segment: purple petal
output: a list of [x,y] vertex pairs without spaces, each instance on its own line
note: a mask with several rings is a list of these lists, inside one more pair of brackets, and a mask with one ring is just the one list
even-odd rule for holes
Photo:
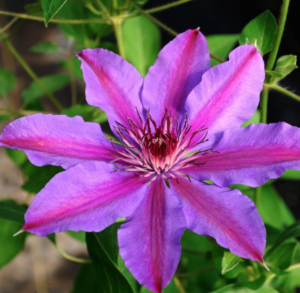
[[29,207],[25,215],[25,223],[23,230],[42,236],[52,233],[67,230],[79,231],[79,230],[99,232],[116,221],[119,217],[127,217],[132,214],[143,198],[146,191],[147,185],[142,180],[137,182],[137,178],[131,172],[117,172],[113,165],[101,162],[84,162],[56,175],[35,198]]
[[254,187],[264,184],[269,179],[280,177],[286,170],[291,169],[300,170],[300,129],[283,122],[275,124],[260,124],[256,125],[252,124],[246,128],[238,128],[226,131],[222,135],[219,141],[212,148],[219,152],[206,155],[194,163],[206,162],[206,164],[199,166],[192,165],[180,170],[198,180],[204,180],[209,179],[219,186],[225,186],[238,183],[248,185]]
[[194,180],[190,182],[187,178],[179,177],[179,183],[171,184],[171,188],[181,200],[187,223],[187,228],[201,235],[208,235],[215,238],[218,243],[222,246],[229,249],[233,253],[241,257],[263,262],[263,254],[266,242],[266,233],[263,222],[253,202],[247,196],[242,194],[238,189],[232,190],[225,188],[220,188],[214,185],[210,185]]
[[203,75],[202,81],[191,93],[188,97],[186,103],[186,110],[188,114],[190,124],[192,127],[190,131],[191,134],[202,126],[208,127],[208,131],[209,137],[215,133],[234,127],[238,127],[251,118],[259,103],[259,96],[262,89],[265,76],[263,59],[254,46],[248,45],[243,45],[232,51],[229,56],[229,61],[213,67]]
[[118,239],[120,250],[120,254],[129,270],[130,270],[140,284],[144,285],[154,292],[161,293],[163,288],[170,282],[179,262],[181,249],[180,240],[186,225],[181,206],[176,196],[171,195],[170,191],[166,186],[162,178],[158,178],[156,181],[152,182],[148,188],[146,195],[134,214],[127,219],[126,223],[122,225],[118,232]]
[[105,49],[87,49],[80,52],[78,56],[82,63],[81,67],[86,85],[86,96],[87,102],[91,105],[99,107],[106,112],[112,131],[118,136],[114,128],[117,121],[129,129],[130,127],[127,117],[129,117],[135,124],[140,125],[140,120],[136,110],[142,115],[142,106],[140,98],[140,93],[143,81],[142,77],[134,67],[119,56]]
[[143,105],[146,110],[150,109],[150,114],[159,125],[165,113],[165,109],[168,109],[171,115],[175,115],[178,120],[184,112],[184,106],[187,96],[191,91],[201,80],[203,73],[210,68],[210,60],[207,42],[201,32],[197,29],[193,30],[189,30],[179,35],[162,49],[155,64],[150,68],[148,73],[145,78],[142,96]]
[[2,146],[25,151],[32,163],[38,166],[41,166],[49,164],[61,166],[67,168],[87,160],[97,160],[109,162],[115,158],[116,152],[109,141],[102,132],[99,124],[88,122],[84,122],[82,118],[78,116],[72,118],[62,115],[51,115],[35,114],[18,119],[7,125],[2,132],[0,136],[0,146]]

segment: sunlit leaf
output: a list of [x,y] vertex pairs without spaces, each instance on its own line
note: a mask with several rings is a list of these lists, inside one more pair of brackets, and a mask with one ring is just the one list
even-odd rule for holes
[[79,241],[85,243],[85,237],[86,239],[85,231],[77,231],[79,232],[72,231],[68,231],[70,230],[66,231],[66,234],[67,232],[70,236]]
[[[232,50],[237,43],[238,41],[238,34],[232,34],[224,35],[226,34],[222,35],[211,35],[206,37],[208,44],[210,53],[212,53],[223,59],[227,59],[228,55]],[[211,66],[212,66],[221,63],[213,58],[211,58]]]
[[259,199],[258,210],[263,219],[265,223],[279,229],[283,228],[285,226],[293,224],[295,222],[295,218],[288,208],[283,200],[276,190],[272,185],[264,185],[261,189],[261,193]]
[[256,45],[264,55],[273,49],[273,46],[275,39],[277,28],[277,24],[275,18],[269,10],[267,10],[251,21],[245,26],[241,33],[240,38],[240,43],[241,45],[245,44],[249,44]]
[[126,60],[135,66],[142,76],[145,76],[149,68],[155,61],[157,57],[160,47],[160,32],[156,25],[150,20],[144,16],[140,16],[127,19],[123,25],[122,29],[124,46],[125,50]]
[[45,21],[45,22],[46,27],[49,22],[63,6],[67,1],[68,0],[41,0],[41,3],[44,15]]
[[256,124],[260,123],[260,111],[258,110],[257,109],[254,113],[254,114],[251,119],[250,119],[243,124],[242,127],[246,127],[251,124]]
[[292,180],[300,180],[300,171],[296,170],[288,170],[286,171],[285,171],[283,175],[279,178],[281,179]]
[[229,271],[236,267],[239,263],[241,260],[241,258],[229,252],[225,252],[222,261],[222,272],[220,273],[224,274]]

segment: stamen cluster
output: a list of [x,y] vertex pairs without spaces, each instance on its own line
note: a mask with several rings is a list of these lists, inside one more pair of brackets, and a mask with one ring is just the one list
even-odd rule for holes
[[[186,114],[184,122],[181,127],[178,121],[170,115],[169,111],[166,109],[163,119],[158,127],[148,110],[147,115],[146,122],[143,121],[138,111],[138,115],[141,122],[141,126],[136,125],[130,118],[127,118],[130,129],[117,122],[116,131],[126,145],[113,141],[111,143],[123,146],[122,148],[115,148],[118,153],[118,157],[113,161],[121,163],[123,167],[117,170],[123,170],[135,172],[140,177],[150,177],[150,181],[154,181],[159,174],[164,178],[169,179],[175,178],[180,175],[185,175],[180,170],[191,164],[199,166],[205,164],[201,158],[204,155],[214,151],[210,149],[195,151],[195,147],[200,144],[207,142],[207,129],[203,126],[190,135],[188,135],[191,129],[188,123],[188,115]],[[196,135],[205,132],[201,139],[195,143],[191,143]],[[187,155],[194,151],[193,155],[187,156]]]

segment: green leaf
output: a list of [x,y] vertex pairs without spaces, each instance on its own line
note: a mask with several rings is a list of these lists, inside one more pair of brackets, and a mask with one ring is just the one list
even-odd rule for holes
[[125,265],[124,261],[122,259],[119,254],[118,259],[118,266],[120,271],[125,277],[131,286],[131,289],[132,287],[134,293],[137,293],[141,291],[138,291],[138,284],[136,280]]
[[16,82],[14,74],[7,70],[2,68],[0,68],[0,96],[6,96],[15,86]]
[[32,164],[27,160],[25,164],[22,167],[24,174],[27,178],[26,182],[23,184],[22,189],[30,193],[32,193],[37,194],[46,184],[55,175],[59,172],[63,171],[64,170],[60,167],[56,166],[48,166],[38,167]]
[[285,229],[279,237],[271,249],[266,253],[266,257],[269,257],[281,244],[290,239],[293,238],[300,236],[300,221],[297,221],[297,222]]
[[260,122],[260,112],[261,111],[257,110],[253,113],[255,114],[251,117],[253,118],[251,118],[242,125],[242,127],[246,127],[251,124],[259,124]]
[[224,274],[229,271],[236,267],[242,259],[239,257],[229,252],[224,252],[224,255],[222,261],[222,269],[221,273]]
[[[223,59],[227,59],[228,55],[232,50],[238,41],[238,34],[230,34],[226,35],[211,35],[206,37],[208,44],[210,53],[212,53]],[[211,59],[211,66],[213,66],[220,63],[220,62],[212,58]]]
[[[60,29],[62,30],[67,37],[71,37],[75,39],[79,43],[81,47],[97,47],[98,43],[94,42],[93,39],[106,36],[113,32],[112,26],[105,23],[91,24],[59,24]],[[64,19],[80,19],[99,18],[99,15],[94,14],[88,9],[78,1],[67,1],[60,11],[58,12],[57,17]]]
[[[63,74],[56,74],[54,75],[45,76],[41,78],[40,79],[40,80],[50,92],[54,92],[64,87],[69,81],[69,75]],[[46,96],[44,92],[36,82],[35,81],[31,83],[29,87],[22,92],[22,97],[25,103],[31,103],[44,96]]]
[[296,170],[288,170],[286,171],[285,171],[283,175],[279,178],[281,179],[292,180],[300,180],[300,171]]
[[272,185],[264,185],[261,189],[261,194],[259,198],[258,210],[264,222],[275,228],[281,229],[285,226],[289,226],[295,222],[295,218],[288,208],[283,200],[276,190]]
[[25,222],[24,217],[25,211],[26,213],[27,207],[24,205],[20,205],[15,202],[15,201],[6,199],[8,200],[1,200],[0,203],[0,219],[1,219],[13,222],[21,226],[20,230],[21,229]]
[[42,10],[41,2],[39,1],[35,2],[37,3],[32,3],[24,5],[24,8],[27,13],[28,11],[28,14],[36,14],[34,13],[38,12]]
[[70,108],[62,110],[62,114],[66,114],[67,116],[72,117],[79,115],[80,116],[86,121],[90,121],[99,123],[103,123],[107,121],[107,117],[105,113],[97,107],[95,107],[88,105],[76,105]]
[[45,22],[46,27],[49,22],[63,6],[67,1],[68,0],[41,0],[41,3],[44,15],[45,21]]
[[293,262],[295,254],[295,252],[298,246],[297,242],[293,243],[287,243],[280,246],[270,255],[266,259],[266,260],[269,265],[270,262],[270,268],[276,269],[283,270],[287,269]]
[[86,239],[85,231],[77,231],[79,232],[72,231],[68,231],[70,230],[66,231],[66,234],[67,232],[70,236],[79,241],[85,243],[85,237]]
[[28,233],[24,232],[14,237],[13,235],[22,229],[22,223],[21,225],[15,222],[2,219],[0,219],[0,244],[1,242],[0,249],[0,268],[7,264],[8,263],[20,252],[21,252],[24,246],[25,241],[27,234]]
[[144,16],[138,16],[126,20],[122,27],[123,38],[124,46],[125,50],[126,60],[136,67],[136,69],[140,72],[142,76],[145,76],[149,68],[155,61],[157,57],[160,47],[160,32],[156,25],[149,19]]
[[[79,271],[75,279],[75,281],[71,293],[95,293],[94,283],[96,278],[99,276],[97,276],[97,272],[95,269],[93,264],[84,264]],[[100,290],[96,292],[99,292],[105,292]]]
[[240,38],[240,45],[246,44],[250,44],[255,45],[259,48],[263,55],[270,52],[273,46],[275,39],[277,28],[277,24],[275,18],[269,10],[267,10],[251,21],[245,26],[241,33]]
[[40,53],[55,53],[59,52],[60,49],[59,46],[51,42],[41,42],[43,43],[39,43],[33,46],[29,49],[31,52]]
[[74,76],[83,81],[83,75],[82,71],[80,67],[81,66],[81,62],[79,60],[76,56],[73,56],[71,60],[71,64],[66,60],[61,61],[60,64],[61,65],[68,70],[71,70]]
[[9,157],[17,166],[21,166],[27,161],[27,157],[24,151],[20,151],[20,150],[6,148],[6,151]]
[[10,116],[8,115],[0,115],[0,123],[9,119],[10,119]]
[[[86,233],[86,237],[87,247],[88,251],[93,263],[93,267],[95,271],[95,276],[96,276],[93,280],[93,292],[118,293],[133,293],[133,290],[125,277],[116,266],[114,261],[115,259],[115,253],[111,253],[113,249],[109,249],[107,245],[103,241],[104,236],[99,238],[99,233]],[[106,242],[110,242],[110,239],[106,239]]]
[[273,82],[277,83],[288,75],[294,70],[298,68],[297,64],[296,66],[297,60],[297,56],[291,55],[287,55],[279,58],[276,63],[276,68],[275,66],[274,72],[281,76],[275,76],[271,82]]

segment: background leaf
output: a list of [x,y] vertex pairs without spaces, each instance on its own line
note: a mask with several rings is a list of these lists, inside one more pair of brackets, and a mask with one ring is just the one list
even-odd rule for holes
[[142,76],[145,76],[149,68],[155,61],[157,57],[160,47],[160,32],[156,25],[149,19],[144,16],[140,16],[127,19],[123,25],[122,29],[124,46],[125,50],[126,60],[136,67],[136,69],[140,72]]
[[[95,235],[103,232],[98,233],[86,233],[86,239],[88,251],[93,263],[93,268],[95,273],[94,276],[96,276],[93,280],[93,292],[104,293],[133,293],[132,289],[126,278],[122,274],[115,264],[114,261],[115,257],[115,252],[112,253],[112,249],[108,249],[108,246],[99,240],[101,237]],[[111,239],[107,239],[108,242]],[[110,250],[110,254],[108,251]]]
[[22,226],[23,226],[25,222],[24,217],[25,211],[26,213],[27,207],[24,205],[20,205],[18,204],[14,201],[9,199],[5,199],[0,201],[0,219],[1,219],[13,222]]
[[55,15],[62,7],[67,1],[68,0],[41,0],[41,3],[44,15],[45,21],[45,25],[47,26],[52,17],[56,16]]
[[39,43],[33,46],[29,49],[31,52],[40,53],[55,53],[59,52],[60,49],[59,46],[51,42],[41,42],[43,43]]
[[260,51],[264,54],[268,53],[272,49],[275,39],[277,29],[277,25],[276,20],[272,13],[268,10],[267,10],[251,21],[245,26],[241,33],[240,38],[240,45],[247,44],[252,44],[252,45],[256,44]]
[[8,70],[1,68],[0,69],[0,96],[6,96],[15,86],[16,82],[14,74],[12,73]]
[[0,249],[0,268],[7,264],[8,263],[20,252],[21,252],[24,246],[25,241],[27,234],[28,233],[24,232],[14,237],[13,235],[19,231],[20,231],[23,225],[21,223],[21,225],[13,221],[9,221],[1,219],[0,220],[0,244],[1,242]]
[[[70,79],[69,75],[65,74],[56,74],[54,75],[50,75],[40,78],[40,80],[50,92],[54,92],[62,88],[68,83]],[[31,83],[29,87],[22,92],[22,97],[25,103],[31,103],[44,96],[46,96],[44,92],[36,82],[35,81]]]
[[[224,34],[222,35],[211,35],[206,37],[208,44],[210,53],[212,53],[223,59],[227,59],[228,55],[232,50],[237,43],[238,41],[238,34],[230,34],[226,35]],[[213,66],[220,63],[220,62],[212,58],[211,59],[211,66]]]

